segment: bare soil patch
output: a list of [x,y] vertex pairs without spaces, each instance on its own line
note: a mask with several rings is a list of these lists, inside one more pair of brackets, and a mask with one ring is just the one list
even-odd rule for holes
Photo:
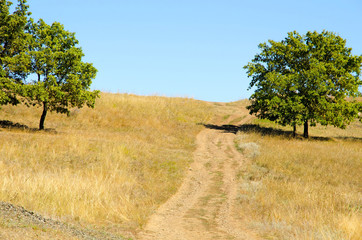
[[29,211],[20,206],[16,206],[9,203],[0,202],[0,239],[73,239],[99,240],[103,239],[116,240],[125,238],[100,231],[92,230],[68,224],[41,216],[41,215],[31,211]]
[[[159,208],[156,212],[150,219],[144,230],[138,234],[138,239],[145,240],[157,239],[162,240],[220,239],[259,239],[251,230],[246,228],[242,220],[236,215],[234,210],[238,189],[237,173],[247,159],[241,153],[236,150],[234,141],[235,135],[234,133],[221,128],[207,128],[200,133],[197,138],[197,148],[194,154],[194,160],[184,181],[178,192]],[[246,123],[250,118],[250,116],[242,117],[238,116],[240,120],[236,123],[241,124]],[[230,121],[230,117],[222,119],[225,121]]]

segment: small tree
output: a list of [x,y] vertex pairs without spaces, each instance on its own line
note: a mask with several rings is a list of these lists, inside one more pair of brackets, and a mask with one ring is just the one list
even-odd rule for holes
[[295,126],[304,124],[304,137],[308,138],[308,125],[314,126],[318,123],[343,128],[356,118],[361,107],[354,99],[362,94],[357,90],[362,83],[359,77],[362,63],[362,56],[355,56],[350,53],[352,49],[346,47],[346,41],[336,34],[326,31],[321,33],[310,32],[302,36],[295,31],[289,33],[285,39],[279,42],[269,40],[269,44],[265,43],[258,45],[262,52],[256,55],[253,60],[244,67],[252,80],[248,89],[255,87],[255,92],[250,96],[251,104],[248,108],[251,114],[255,114],[259,118],[272,120],[282,125],[291,125],[295,134]]
[[26,23],[27,25],[29,13],[28,11],[28,7],[25,0],[19,0],[16,8],[14,12],[10,14],[9,9],[11,5],[11,2],[4,0],[0,0],[0,105],[5,104],[15,104],[19,103],[17,96],[19,92],[22,92],[22,80],[28,73],[27,67],[29,64],[30,59],[26,52],[28,48],[28,44],[29,34],[25,33]]
[[100,91],[89,91],[90,84],[96,75],[96,70],[91,63],[86,63],[82,62],[83,53],[81,48],[77,47],[78,42],[75,37],[75,34],[65,30],[62,24],[56,22],[49,26],[42,19],[35,23],[31,20],[28,27],[28,32],[32,36],[28,53],[31,58],[30,70],[31,74],[27,77],[30,78],[36,76],[34,80],[26,82],[26,89],[24,97],[27,99],[28,104],[37,105],[41,105],[43,109],[39,125],[39,129],[44,129],[44,122],[48,111],[54,111],[61,113],[69,114],[69,109],[73,107],[81,108],[85,104],[90,107],[94,107],[95,100]]

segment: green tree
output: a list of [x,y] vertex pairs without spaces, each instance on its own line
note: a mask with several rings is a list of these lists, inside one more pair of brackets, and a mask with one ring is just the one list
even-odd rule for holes
[[16,8],[14,12],[10,14],[9,10],[12,3],[5,0],[0,0],[0,105],[7,104],[15,104],[19,103],[17,96],[19,92],[22,92],[22,80],[28,73],[28,67],[30,59],[26,53],[28,46],[29,35],[25,31],[29,16],[28,7],[25,0],[19,0]]
[[62,113],[69,114],[69,109],[73,107],[81,108],[85,104],[90,107],[94,107],[96,97],[98,97],[99,91],[89,91],[90,85],[95,76],[97,71],[91,63],[86,63],[82,61],[83,53],[81,48],[77,47],[78,43],[74,34],[65,30],[62,24],[55,22],[50,26],[41,20],[35,23],[32,19],[28,26],[28,33],[32,36],[28,53],[31,59],[30,73],[26,79],[34,79],[26,82],[25,87],[25,97],[28,104],[43,106],[43,111],[40,120],[39,129],[44,129],[44,122],[48,111],[54,111],[58,113]]
[[308,125],[315,126],[317,122],[323,125],[332,125],[336,127],[344,128],[352,121],[358,117],[358,113],[361,109],[361,104],[354,99],[362,94],[357,90],[361,84],[360,73],[362,62],[362,56],[352,55],[352,49],[346,47],[346,40],[331,32],[325,31],[321,33],[313,32],[308,32],[303,36],[294,31],[289,33],[285,39],[279,42],[270,40],[259,45],[261,52],[255,56],[253,60],[244,67],[247,71],[248,77],[252,78],[248,89],[255,88],[255,92],[250,96],[251,104],[248,108],[251,114],[255,114],[259,118],[272,120],[282,125],[292,125],[295,133],[295,126],[304,124],[304,137],[308,138]]

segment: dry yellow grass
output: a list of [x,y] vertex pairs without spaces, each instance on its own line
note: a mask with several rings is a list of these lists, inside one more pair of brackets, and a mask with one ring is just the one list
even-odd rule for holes
[[[0,199],[38,212],[47,217],[58,218],[67,222],[89,224],[115,231],[122,229],[131,231],[143,226],[152,212],[164,201],[175,192],[182,179],[185,169],[192,160],[192,153],[195,148],[194,139],[202,127],[196,123],[209,122],[214,113],[216,121],[233,123],[245,113],[246,101],[225,104],[221,103],[210,104],[192,99],[153,97],[103,93],[94,109],[73,110],[70,117],[57,114],[47,115],[46,128],[54,128],[58,133],[32,131],[16,129],[0,129]],[[266,239],[358,239],[362,235],[361,216],[362,123],[355,122],[345,130],[328,127],[310,128],[310,135],[318,138],[306,140],[274,135],[264,135],[259,132],[240,132],[236,145],[251,159],[240,173],[240,188],[238,213],[244,222]],[[41,110],[23,107],[4,106],[0,111],[0,120],[9,120],[37,128]],[[267,121],[255,120],[262,127],[280,128]],[[0,228],[2,232],[11,231],[0,219]],[[32,236],[31,226],[24,226],[23,231]],[[291,131],[290,127],[280,129]]]
[[[145,97],[123,94],[112,94],[102,93],[96,104],[95,109],[84,108],[79,110],[73,110],[70,117],[57,114],[48,115],[45,124],[45,128],[54,128],[58,133],[30,131],[15,129],[0,129],[0,199],[38,212],[46,216],[73,222],[78,221],[85,223],[111,227],[115,225],[127,230],[133,230],[144,225],[147,219],[159,205],[175,192],[181,182],[185,169],[192,159],[195,137],[202,127],[196,123],[207,122],[211,116],[210,105],[204,102],[183,98]],[[0,111],[0,120],[9,120],[37,128],[41,110],[22,106],[4,106]]]
[[[331,127],[318,127],[310,129],[310,134],[316,138],[308,140],[290,138],[286,136],[264,135],[261,131],[249,132],[239,132],[238,143],[242,147],[249,143],[255,143],[259,145],[259,155],[250,160],[248,165],[240,172],[239,214],[249,222],[249,226],[255,229],[266,239],[335,239],[361,239],[362,233],[362,216],[361,212],[362,196],[361,190],[362,178],[361,172],[362,168],[362,123],[355,122],[345,130],[338,129]],[[260,126],[278,128],[278,126],[268,121],[255,120]],[[289,128],[279,128],[285,130],[292,130]]]

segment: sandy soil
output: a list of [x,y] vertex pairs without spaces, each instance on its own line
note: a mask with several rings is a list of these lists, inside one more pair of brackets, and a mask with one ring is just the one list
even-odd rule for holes
[[[242,219],[238,219],[233,209],[236,200],[238,188],[236,177],[238,170],[246,160],[243,155],[236,150],[234,142],[235,134],[226,131],[207,128],[197,136],[197,148],[194,154],[194,160],[184,181],[178,192],[159,208],[151,218],[143,231],[139,233],[138,239],[143,240],[187,240],[196,239],[200,240],[213,239],[258,239],[252,232],[244,227]],[[250,119],[250,115],[242,119],[239,115],[240,121],[232,124],[239,125],[245,123]],[[225,124],[226,118],[223,122],[219,122],[220,125]],[[236,115],[231,117],[235,119]]]

